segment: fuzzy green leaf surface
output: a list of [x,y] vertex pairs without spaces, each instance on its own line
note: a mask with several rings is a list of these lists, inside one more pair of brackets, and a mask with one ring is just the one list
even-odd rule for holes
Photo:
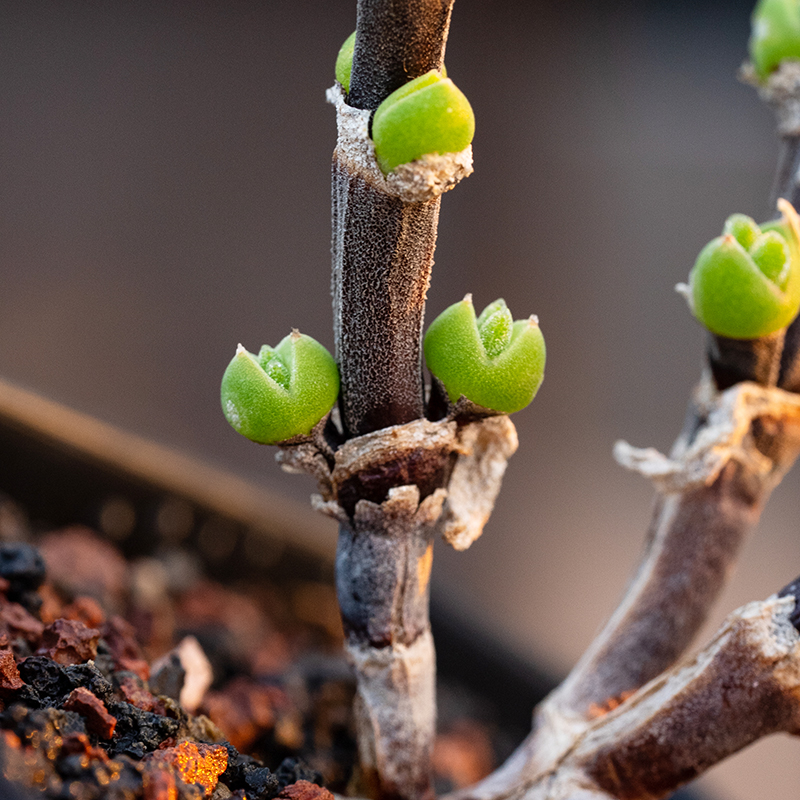
[[350,81],[351,77],[356,33],[355,30],[345,41],[342,45],[337,56],[335,67],[335,75],[336,79],[342,86],[345,92],[349,92]]
[[431,323],[424,340],[425,359],[429,369],[445,386],[451,401],[455,402],[463,395],[480,406],[504,413],[519,411],[532,401],[543,380],[546,355],[544,339],[535,318],[511,322],[511,315],[502,299],[494,302],[477,319],[471,297],[467,296],[464,300],[449,307]]
[[225,372],[222,380],[221,397],[222,409],[228,421],[237,432],[259,444],[275,444],[298,435],[306,435],[329,412],[336,400],[339,389],[339,375],[337,366],[332,356],[324,346],[309,336],[293,332],[275,347],[263,346],[257,356],[240,346]]
[[749,45],[750,58],[759,77],[763,80],[773,71],[778,68],[783,59],[800,59],[800,0],[758,0],[752,16],[752,30]]
[[713,333],[733,339],[755,339],[768,335],[789,325],[800,310],[800,265],[797,236],[794,227],[787,217],[759,226],[750,218],[738,214],[728,218],[722,235],[711,241],[700,253],[689,277],[690,301],[693,313],[701,323]]
[[467,99],[452,81],[434,69],[401,87],[387,97],[375,112],[372,124],[372,134],[377,162],[385,175],[401,164],[412,162],[427,154],[459,152],[467,147],[473,139],[475,127],[474,113]]

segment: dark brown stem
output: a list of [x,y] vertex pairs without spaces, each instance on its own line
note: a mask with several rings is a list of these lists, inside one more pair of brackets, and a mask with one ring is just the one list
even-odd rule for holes
[[771,195],[770,207],[775,208],[778,198],[784,198],[797,208],[800,203],[800,135],[781,135],[781,144],[777,168]]
[[389,195],[352,170],[336,153],[333,162],[333,282],[336,353],[341,375],[340,409],[346,436],[357,436],[393,425],[403,424],[424,415],[421,368],[421,340],[425,300],[433,260],[440,203],[440,198],[420,203],[408,203]]
[[[355,156],[341,140],[333,160],[333,285],[336,350],[342,379],[340,401],[343,426],[348,438],[420,418],[424,412],[421,367],[421,340],[425,298],[433,260],[440,202],[438,198],[412,203],[389,191],[382,177],[364,168],[363,156]],[[348,104],[359,109],[374,109],[393,90],[430,69],[442,66],[453,0],[359,0],[355,49]]]
[[[412,440],[403,459],[393,437],[419,424],[426,427],[421,362],[422,325],[436,239],[440,201],[438,195],[471,171],[471,163],[433,176],[436,192],[419,195],[397,185],[402,168],[387,178],[378,171],[368,134],[370,114],[387,95],[411,79],[442,66],[453,0],[359,0],[354,58],[347,102],[334,89],[339,135],[332,168],[332,237],[334,332],[341,382],[339,405],[345,442],[336,453],[331,482],[334,512],[341,523],[336,566],[337,589],[348,653],[357,675],[356,721],[361,765],[367,792],[380,800],[426,800],[433,797],[431,763],[435,724],[435,662],[428,616],[428,588],[435,523],[441,515],[453,447],[449,444],[432,454],[430,436]],[[375,437],[387,439],[389,459],[372,458]],[[347,452],[357,450],[353,471],[342,474]],[[437,427],[452,439],[456,425],[445,423]]]
[[348,101],[355,108],[374,110],[390,93],[409,81],[433,69],[441,70],[454,0],[358,0],[357,13],[357,30]]
[[778,383],[786,330],[781,330],[767,336],[752,340],[740,340],[732,339],[708,333],[707,357],[717,389],[723,391],[742,381],[752,381],[764,386],[774,386]]
[[798,316],[786,330],[777,385],[784,390],[800,394],[800,318]]
[[[786,198],[796,209],[800,204],[800,134],[783,134],[781,138],[781,144],[777,168],[772,191],[771,204],[773,209],[779,198]],[[781,355],[780,370],[777,385],[787,391],[800,392],[800,321],[796,319],[785,332],[785,340]]]

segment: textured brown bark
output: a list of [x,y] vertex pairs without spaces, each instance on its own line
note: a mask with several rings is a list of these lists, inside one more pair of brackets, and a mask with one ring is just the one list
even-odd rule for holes
[[[800,431],[796,414],[781,419],[766,412],[752,421],[742,444],[754,457],[731,458],[711,482],[687,488],[681,492],[658,494],[643,560],[616,612],[562,686],[555,692],[550,701],[564,713],[585,714],[591,704],[598,704],[636,689],[674,664],[687,649],[725,585],[746,535],[753,529],[770,494],[800,452]],[[693,401],[681,438],[676,443],[674,457],[682,458],[706,432],[708,407]],[[769,460],[769,467],[759,461],[762,456]]]
[[357,436],[389,426],[405,423],[423,416],[423,388],[421,366],[421,340],[425,299],[430,279],[438,222],[440,199],[410,204],[389,195],[352,172],[335,154],[333,164],[333,270],[334,322],[336,353],[341,375],[340,407],[343,425],[348,436]]
[[773,386],[778,384],[786,331],[780,330],[770,335],[753,340],[737,340],[708,333],[707,357],[716,386],[721,392],[742,381],[751,381],[766,386]]
[[639,800],[665,797],[680,786],[757,739],[776,731],[797,732],[800,712],[796,697],[800,672],[798,636],[787,617],[793,603],[775,599],[749,604],[731,616],[710,646],[689,663],[645,690],[642,697],[632,700],[631,707],[586,736],[574,753],[575,764],[603,789],[620,800]]
[[441,70],[454,0],[359,0],[357,8],[357,31],[348,103],[357,108],[374,110],[390,93],[407,82],[433,69]]
[[389,647],[398,644],[409,645],[430,628],[428,611],[429,599],[428,579],[433,552],[433,528],[404,528],[394,519],[376,516],[374,525],[368,527],[347,523],[340,525],[336,562],[336,587],[343,624],[348,641],[377,648]]

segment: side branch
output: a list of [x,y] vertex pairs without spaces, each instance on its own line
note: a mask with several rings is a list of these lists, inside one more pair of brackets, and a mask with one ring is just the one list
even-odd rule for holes
[[684,666],[658,678],[592,729],[568,759],[610,795],[624,800],[637,800],[663,797],[728,756],[761,737],[779,731],[797,733],[800,720],[800,637],[790,620],[797,598],[789,596],[750,604],[731,615],[710,645]]
[[668,459],[652,450],[636,450],[626,445],[617,447],[617,459],[651,477],[660,488],[644,558],[620,605],[564,683],[537,708],[532,734],[496,773],[458,796],[474,800],[494,800],[517,795],[534,785],[568,753],[593,720],[672,666],[690,644],[724,585],[743,540],[756,523],[766,499],[800,452],[800,396],[746,382],[718,395],[707,377],[695,396],[684,431]]
[[515,783],[508,781],[508,770],[501,769],[482,785],[483,791],[465,794],[499,800],[659,800],[755,740],[775,732],[800,733],[800,637],[797,630],[797,590],[800,580],[764,602],[752,602],[730,615],[710,644],[694,657],[655,678],[614,709],[582,727],[563,732],[557,745],[518,753],[517,773],[527,775],[527,780]]
[[672,468],[660,475],[645,463],[628,461],[631,451],[618,448],[618,458],[650,475],[664,492],[658,496],[644,559],[616,612],[566,681],[548,702],[564,712],[585,716],[608,701],[634,691],[672,665],[689,646],[725,584],[745,536],[753,529],[768,497],[800,452],[800,399],[796,395],[743,383],[718,396],[707,384],[696,395],[687,423],[686,435],[677,442],[671,458]]

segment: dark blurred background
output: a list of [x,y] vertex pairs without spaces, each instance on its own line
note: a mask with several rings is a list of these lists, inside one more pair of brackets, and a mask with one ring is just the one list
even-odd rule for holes
[[[503,295],[517,318],[538,313],[548,346],[547,379],[533,406],[514,417],[522,441],[485,536],[464,555],[438,547],[434,589],[442,602],[478,621],[519,652],[559,673],[569,668],[611,610],[639,554],[653,494],[646,482],[614,465],[610,450],[616,438],[667,449],[680,427],[688,393],[699,375],[703,336],[672,286],[685,278],[698,252],[734,210],[765,219],[777,148],[771,112],[735,76],[746,52],[751,2],[568,2],[457,0],[446,58],[449,74],[470,99],[476,112],[475,174],[443,200],[437,261],[429,297],[429,319],[470,291],[479,307]],[[5,0],[0,18],[0,375],[92,414],[206,459],[305,503],[312,483],[280,473],[270,449],[254,446],[228,428],[219,409],[218,381],[238,342],[252,349],[279,341],[294,325],[332,347],[329,283],[329,162],[335,136],[334,111],[323,102],[339,45],[356,25],[353,0],[270,0],[266,2],[46,2]],[[799,574],[797,474],[780,487],[723,600],[713,626],[736,605],[769,595]],[[798,796],[800,758],[789,737],[773,737],[712,772],[701,784],[727,800]]]

